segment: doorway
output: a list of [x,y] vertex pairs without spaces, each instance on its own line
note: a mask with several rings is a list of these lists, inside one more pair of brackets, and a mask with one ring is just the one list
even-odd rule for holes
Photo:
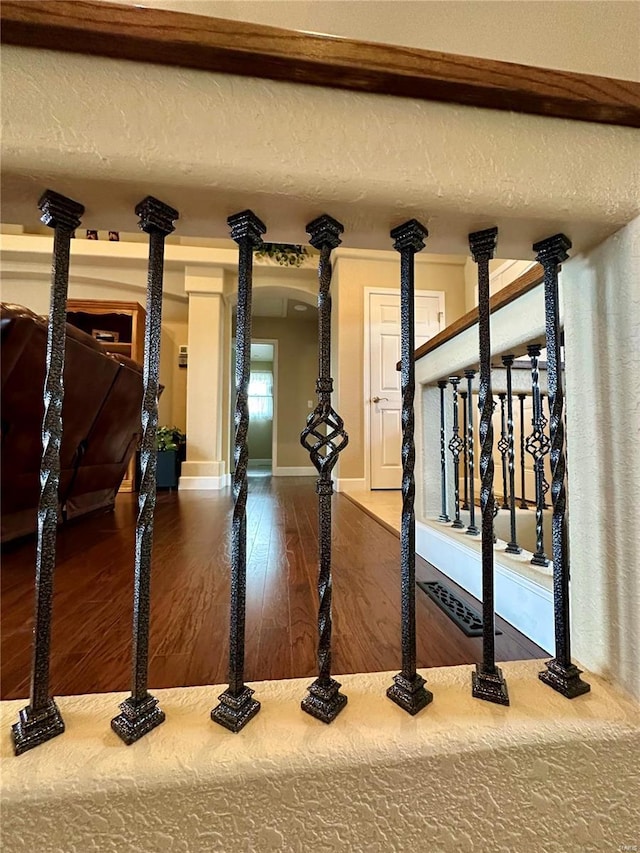
[[[369,489],[400,489],[402,480],[401,447],[402,436],[400,372],[396,368],[400,355],[400,293],[396,290],[369,289],[366,294],[365,323],[365,393],[369,412],[364,424],[368,425]],[[415,349],[443,329],[445,324],[443,292],[423,291],[415,296]]]
[[[277,396],[277,374],[278,340],[253,339],[251,345],[250,379],[248,400],[250,421],[247,439],[249,454],[249,464],[248,471],[251,476],[271,476],[276,458],[277,434],[277,407],[275,403]],[[233,461],[233,451],[235,431],[235,338],[232,342],[231,373],[232,388],[231,401],[231,419],[232,467],[235,467]]]

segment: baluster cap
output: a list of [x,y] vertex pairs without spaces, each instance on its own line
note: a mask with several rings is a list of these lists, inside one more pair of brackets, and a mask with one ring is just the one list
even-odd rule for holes
[[474,232],[469,234],[469,244],[472,256],[476,263],[481,260],[488,260],[492,258],[497,245],[498,227],[493,227],[480,231]]
[[72,232],[80,225],[85,209],[83,205],[48,188],[43,194],[38,203],[38,207],[42,212],[41,221],[46,225],[53,228],[60,228]]
[[344,226],[334,218],[327,214],[323,214],[311,222],[306,226],[306,230],[309,236],[309,242],[315,249],[320,249],[326,246],[331,249],[337,248],[341,243],[340,235],[344,230]]
[[425,241],[429,233],[426,227],[416,219],[412,219],[396,227],[390,231],[390,236],[394,241],[394,249],[400,252],[406,249],[411,249],[415,252],[421,251],[425,246]]
[[140,217],[139,229],[149,234],[156,233],[167,235],[174,231],[174,221],[180,217],[178,211],[163,202],[152,196],[148,196],[138,203],[135,209],[136,215]]
[[262,236],[267,230],[266,226],[257,216],[254,212],[249,209],[228,217],[227,222],[230,228],[230,237],[237,243],[247,239],[252,246],[257,247],[262,244]]
[[559,264],[566,260],[569,256],[567,250],[571,248],[572,244],[568,237],[562,233],[559,233],[533,244],[532,248],[537,253],[536,260],[544,266],[547,265]]

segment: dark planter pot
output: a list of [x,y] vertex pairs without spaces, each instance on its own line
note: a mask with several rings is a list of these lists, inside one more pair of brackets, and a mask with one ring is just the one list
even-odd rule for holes
[[179,469],[178,451],[172,450],[158,451],[157,456],[157,488],[168,488],[170,489],[178,487]]

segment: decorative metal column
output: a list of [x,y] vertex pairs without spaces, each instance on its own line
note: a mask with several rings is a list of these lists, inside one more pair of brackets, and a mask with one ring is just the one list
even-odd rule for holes
[[526,439],[526,450],[533,458],[534,464],[536,510],[536,550],[530,563],[541,566],[548,566],[549,562],[544,550],[543,509],[544,505],[543,483],[544,475],[543,460],[549,446],[549,440],[544,431],[547,421],[542,411],[539,383],[539,375],[538,360],[541,350],[539,344],[528,345],[527,350],[531,361],[532,395],[533,410],[532,417],[532,432]]
[[553,506],[552,535],[555,645],[555,657],[546,664],[547,669],[539,674],[540,679],[567,698],[574,698],[589,691],[591,686],[580,678],[581,671],[571,661],[569,595],[569,568],[567,544],[565,462],[563,409],[564,397],[561,372],[561,349],[558,288],[558,272],[560,265],[568,256],[567,251],[572,245],[564,234],[557,234],[534,245],[533,249],[537,252],[537,261],[544,267],[545,317],[547,352],[547,376],[550,413],[550,454],[552,474],[551,493]]
[[12,738],[15,754],[19,755],[64,732],[64,723],[54,699],[49,694],[51,623],[58,515],[58,492],[60,476],[60,449],[62,437],[62,409],[64,394],[64,370],[66,335],[66,306],[68,287],[70,243],[72,233],[80,224],[84,209],[83,205],[47,189],[37,204],[42,212],[41,221],[54,230],[52,271],[46,357],[46,372],[43,392],[44,412],[42,427],[42,454],[40,468],[40,494],[38,507],[37,544],[35,574],[35,610],[30,697],[29,704],[19,712],[19,721],[12,726]]
[[318,653],[318,677],[309,688],[309,694],[301,702],[302,709],[327,724],[333,721],[347,703],[347,697],[339,692],[340,684],[331,677],[331,643],[332,621],[331,612],[332,590],[331,565],[331,496],[333,492],[332,470],[336,463],[340,452],[347,446],[348,438],[343,421],[331,406],[332,385],[330,356],[331,336],[331,302],[330,289],[332,274],[330,258],[331,250],[341,244],[340,235],[344,229],[340,222],[325,214],[306,225],[310,244],[320,251],[318,271],[319,282],[318,305],[319,327],[319,374],[316,387],[319,402],[307,420],[307,424],[301,435],[301,444],[309,451],[311,460],[319,475],[316,486],[318,495],[319,523],[319,565],[318,586],[319,602],[318,625],[319,636]]
[[132,655],[132,694],[120,705],[121,713],[111,721],[112,730],[127,744],[132,744],[165,720],[165,714],[158,706],[158,701],[148,691],[148,659],[150,599],[151,560],[156,499],[156,470],[157,466],[156,435],[158,419],[158,393],[165,237],[174,230],[174,222],[179,216],[178,211],[149,195],[137,205],[135,212],[140,218],[139,228],[149,234],[149,254],[143,371],[142,436],[140,457],[141,481],[138,503],[139,509],[136,525]]
[[234,470],[233,481],[234,507],[232,525],[229,666],[229,687],[218,697],[221,703],[211,711],[211,719],[234,733],[240,731],[260,710],[260,703],[253,699],[254,691],[244,684],[246,590],[246,508],[248,492],[248,444],[247,439],[249,424],[248,393],[250,378],[251,344],[251,323],[253,251],[262,244],[261,236],[267,228],[250,209],[227,218],[231,237],[239,246],[235,379],[236,385]]
[[416,672],[415,559],[415,513],[414,509],[415,489],[414,469],[415,464],[414,421],[415,372],[414,352],[415,341],[414,256],[424,248],[428,231],[421,223],[413,219],[392,230],[390,235],[401,258],[401,379],[402,401],[402,460],[403,466],[402,487],[401,544],[401,566],[402,670],[393,679],[394,683],[387,689],[387,697],[413,716],[431,702],[434,696],[425,687],[425,680]]
[[521,488],[521,492],[520,509],[528,509],[528,504],[526,499],[525,470],[525,438],[524,415],[524,402],[527,395],[518,393],[520,417],[520,466]]
[[441,380],[437,383],[440,390],[440,447],[441,469],[441,513],[438,520],[444,523],[450,523],[450,517],[448,516],[447,499],[446,455],[445,407],[445,391],[448,385],[448,380]]
[[494,467],[493,456],[493,400],[491,382],[490,301],[489,276],[489,262],[495,251],[498,229],[493,228],[469,234],[471,254],[478,267],[479,319],[479,352],[480,374],[479,394],[480,418],[480,450],[482,533],[482,569],[483,659],[472,675],[472,696],[504,705],[509,705],[507,685],[500,669],[495,662],[494,558],[493,549],[493,523],[495,502],[493,488]]
[[517,542],[515,494],[515,452],[513,406],[512,377],[512,367],[515,359],[514,355],[506,355],[501,358],[506,371],[507,393],[507,427],[508,449],[509,491],[510,531],[510,540],[505,549],[507,553],[519,554],[522,550]]
[[[550,489],[550,485],[546,478],[544,462],[545,458],[549,453],[549,446],[548,444],[543,453],[543,456],[541,464],[542,468],[542,506],[544,510],[549,508],[546,497]],[[545,395],[542,391],[540,394],[540,404],[541,412],[544,412],[544,403]],[[543,414],[544,424],[545,428],[548,425],[548,421]]]
[[469,465],[469,502],[470,520],[469,525],[465,533],[469,535],[479,535],[480,532],[475,523],[475,486],[474,433],[473,404],[473,381],[476,374],[475,370],[468,370],[463,374],[467,380],[468,408],[467,435],[467,442]]
[[459,434],[458,386],[461,380],[460,376],[453,376],[448,379],[453,389],[453,416],[452,437],[449,442],[448,447],[453,456],[454,470],[454,503],[455,517],[451,526],[456,529],[463,529],[464,525],[460,516],[459,491],[459,459],[463,446],[463,441]]
[[461,391],[460,396],[462,399],[462,410],[463,408],[462,423],[463,451],[463,468],[464,496],[461,510],[469,511],[468,470],[468,446],[466,426],[468,421],[467,416],[467,405],[468,391]]
[[506,401],[506,393],[499,393],[500,406],[501,410],[501,433],[500,438],[497,444],[498,449],[501,455],[503,488],[503,494],[502,509],[509,509],[507,478],[507,460],[509,449],[509,441],[507,436],[506,417],[505,405]]

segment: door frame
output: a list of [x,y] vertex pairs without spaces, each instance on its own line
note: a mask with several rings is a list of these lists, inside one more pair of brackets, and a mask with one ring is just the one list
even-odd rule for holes
[[[364,390],[363,394],[364,406],[364,487],[366,491],[371,491],[371,435],[370,412],[371,399],[370,378],[370,347],[371,343],[370,324],[370,297],[375,294],[382,295],[400,295],[400,288],[384,287],[364,287],[364,341],[363,372]],[[445,292],[419,289],[415,291],[415,296],[438,296],[441,318],[441,329],[446,328],[445,303]]]
[[[277,467],[277,404],[278,382],[278,339],[252,338],[251,343],[272,345],[274,349],[273,372],[273,407],[272,430],[272,476]],[[230,370],[229,378],[230,408],[229,417],[232,425],[230,429],[229,444],[229,450],[230,470],[233,470],[234,458],[235,437],[233,427],[233,418],[235,410],[233,403],[235,392],[235,382],[233,366],[236,342],[236,337],[231,337],[231,356],[229,360]]]

